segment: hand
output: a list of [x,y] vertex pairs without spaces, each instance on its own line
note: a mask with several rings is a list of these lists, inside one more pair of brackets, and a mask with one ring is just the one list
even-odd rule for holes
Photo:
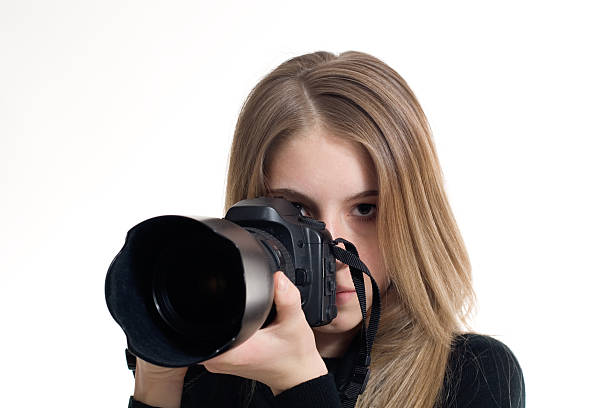
[[276,272],[274,276],[275,286],[274,301],[277,313],[275,320],[265,328],[258,330],[255,334],[242,344],[200,364],[204,365],[207,370],[214,373],[229,374],[256,380],[269,386],[275,396],[283,391],[306,381],[327,374],[327,369],[317,349],[313,332],[306,319],[301,307],[301,298],[298,288],[281,272]]

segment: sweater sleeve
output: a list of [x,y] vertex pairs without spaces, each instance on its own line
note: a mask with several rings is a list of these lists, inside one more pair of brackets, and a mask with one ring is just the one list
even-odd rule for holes
[[[333,375],[329,373],[297,385],[281,393],[274,397],[269,387],[264,384],[258,383],[254,389],[255,393],[249,398],[250,404],[244,402],[244,398],[248,393],[248,381],[242,378],[228,375],[213,374],[200,370],[200,375],[194,375],[190,381],[186,380],[182,396],[181,407],[186,408],[206,406],[241,407],[248,405],[253,408],[273,407],[278,408],[340,408],[341,404]],[[129,408],[156,408],[143,403],[130,396]]]
[[517,359],[510,349],[503,343],[488,336],[469,334],[460,337],[455,344],[447,374],[449,392],[446,396],[446,406],[459,408],[468,407],[473,408],[486,407],[525,408],[525,388],[523,374]]
[[341,408],[341,403],[333,375],[329,373],[325,375],[312,379],[282,392],[275,397],[275,406],[279,408],[335,408]]
[[[209,372],[201,365],[190,366],[185,377],[181,399],[181,408],[192,408],[206,406],[222,406],[230,408],[241,407],[240,401],[241,391],[240,387],[243,383],[243,378],[222,374],[214,374]],[[159,407],[151,406],[135,399],[131,395],[128,408],[161,408]]]
[[143,403],[139,401],[134,399],[133,396],[130,396],[128,408],[160,408],[158,407],[153,407]]

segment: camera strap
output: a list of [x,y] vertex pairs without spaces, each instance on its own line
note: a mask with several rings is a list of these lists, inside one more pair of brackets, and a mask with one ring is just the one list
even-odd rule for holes
[[[360,394],[364,392],[370,376],[371,349],[378,329],[381,306],[379,288],[367,267],[359,258],[356,246],[341,237],[331,242],[330,247],[335,258],[348,265],[355,287],[363,317],[359,352],[355,357],[352,372],[347,383],[340,388],[340,397],[343,408],[353,408]],[[369,277],[372,283],[373,297],[369,325],[365,326],[367,317],[365,288],[363,272]],[[338,243],[343,243],[346,249],[340,248]]]

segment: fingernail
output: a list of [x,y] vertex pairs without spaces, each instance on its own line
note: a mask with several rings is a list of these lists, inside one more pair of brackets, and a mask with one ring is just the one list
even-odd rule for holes
[[280,291],[285,291],[288,285],[288,280],[284,273],[281,272],[281,275],[278,280],[278,290]]

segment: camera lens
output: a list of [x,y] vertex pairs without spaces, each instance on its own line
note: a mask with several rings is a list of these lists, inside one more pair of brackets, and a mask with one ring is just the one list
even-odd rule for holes
[[179,238],[167,241],[164,247],[160,248],[155,264],[157,269],[153,286],[153,292],[156,308],[165,323],[177,333],[186,338],[199,342],[215,342],[239,330],[244,308],[244,285],[240,257],[237,249],[233,243],[200,225],[194,224],[194,228],[182,232]]
[[[281,241],[263,231],[240,225],[227,219],[165,215],[146,220],[136,225],[128,231],[125,244],[110,265],[105,284],[105,293],[109,310],[126,334],[129,349],[136,355],[154,364],[170,367],[183,367],[207,360],[245,341],[274,318],[274,286],[273,273],[283,266],[285,273],[291,273],[289,256]],[[247,218],[258,218],[249,207],[245,207]],[[271,247],[264,246],[261,241],[266,241]]]

